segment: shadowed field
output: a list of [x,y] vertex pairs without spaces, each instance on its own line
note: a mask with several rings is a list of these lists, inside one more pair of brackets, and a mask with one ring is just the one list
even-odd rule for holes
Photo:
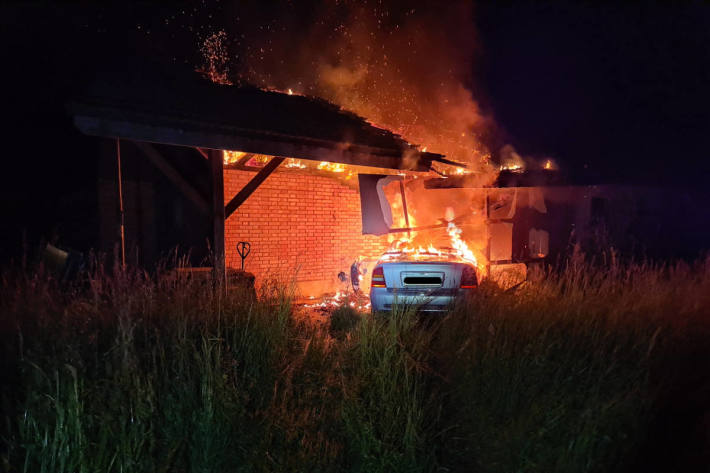
[[95,268],[70,285],[59,284],[44,272],[4,272],[0,296],[2,339],[2,462],[7,471],[47,472],[116,471],[423,471],[544,472],[696,470],[709,461],[710,335],[710,266],[706,263],[670,266],[569,263],[563,270],[532,275],[529,282],[510,293],[485,286],[445,316],[423,320],[410,310],[399,310],[387,317],[358,313],[346,306],[334,310],[327,326],[316,326],[294,315],[289,285],[274,283],[263,288],[258,296],[215,288],[211,281],[198,281],[166,271],[153,275],[131,270],[110,274]]

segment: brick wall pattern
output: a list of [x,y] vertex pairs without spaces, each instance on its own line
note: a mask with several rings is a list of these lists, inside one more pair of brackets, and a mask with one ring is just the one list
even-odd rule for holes
[[[359,191],[334,178],[290,170],[277,170],[227,219],[225,229],[226,261],[228,267],[239,268],[241,263],[236,248],[238,241],[248,241],[251,245],[251,252],[246,261],[245,269],[255,274],[258,283],[271,276],[291,278],[296,274],[295,281],[302,287],[323,288],[323,292],[338,287],[337,274],[343,270],[348,276],[351,264],[358,258],[376,259],[388,248],[388,238],[362,234]],[[224,169],[225,202],[229,201],[255,174],[247,171]]]

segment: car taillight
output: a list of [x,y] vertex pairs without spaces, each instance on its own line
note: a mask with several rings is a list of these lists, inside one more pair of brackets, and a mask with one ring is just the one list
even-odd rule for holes
[[477,278],[476,273],[474,268],[470,266],[465,266],[463,269],[461,278],[460,287],[462,289],[473,289],[477,287]]
[[371,282],[371,288],[375,288],[379,287],[382,288],[386,287],[386,285],[383,268],[380,265],[373,270]]

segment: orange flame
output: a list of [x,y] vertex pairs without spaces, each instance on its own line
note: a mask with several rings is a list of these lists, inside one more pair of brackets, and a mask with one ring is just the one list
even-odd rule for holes
[[551,159],[547,159],[544,163],[543,165],[543,169],[546,170],[552,171],[553,170],[557,170],[558,168],[557,164]]
[[224,165],[232,164],[237,162],[248,153],[237,151],[223,150],[223,161]]
[[325,170],[337,173],[341,173],[346,171],[346,165],[339,163],[334,163],[322,161],[318,164],[317,169],[321,170]]
[[466,242],[461,239],[462,230],[452,222],[449,222],[447,228],[447,232],[450,236],[452,245],[461,258],[471,262],[475,265],[478,266],[477,260],[472,250],[468,246]]
[[304,169],[309,167],[300,160],[292,158],[288,158],[285,163],[285,167],[289,168],[293,168]]

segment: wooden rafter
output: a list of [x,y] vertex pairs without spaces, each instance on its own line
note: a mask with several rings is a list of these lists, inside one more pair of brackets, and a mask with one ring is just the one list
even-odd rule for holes
[[[465,167],[459,163],[441,161],[442,155],[411,150],[402,150],[375,148],[364,145],[354,145],[326,140],[243,130],[236,130],[230,133],[217,131],[205,132],[187,128],[185,124],[163,125],[141,123],[77,114],[74,118],[75,125],[83,132],[90,135],[105,136],[119,136],[126,139],[213,149],[229,149],[275,156],[286,156],[298,159],[304,159],[380,168],[401,169],[405,167],[410,170],[424,172],[430,170],[432,160],[436,159],[447,164]],[[409,166],[405,166],[404,154],[410,155]]]
[[145,156],[201,211],[206,214],[210,214],[210,207],[206,199],[169,163],[154,146],[146,142],[134,141],[133,144],[142,151]]
[[247,166],[246,163],[256,155],[253,153],[247,153],[240,158],[238,160],[225,165],[224,167],[227,169],[232,169],[248,171],[259,171],[262,167],[251,166]]
[[273,157],[237,194],[224,208],[224,213],[225,219],[229,217],[258,187],[263,181],[287,158],[281,157]]
[[199,152],[202,157],[208,160],[210,159],[207,151],[199,147],[194,147],[195,150]]

